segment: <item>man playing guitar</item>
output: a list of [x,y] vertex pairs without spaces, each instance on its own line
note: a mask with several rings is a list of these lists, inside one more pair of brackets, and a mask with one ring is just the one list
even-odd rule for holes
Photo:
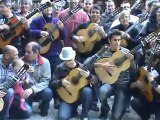
[[[99,91],[100,101],[102,105],[101,108],[101,113],[100,118],[104,120],[107,119],[108,113],[110,109],[108,103],[107,99],[111,96],[114,95],[114,102],[112,107],[112,111],[111,120],[120,120],[122,117],[126,108],[126,101],[129,94],[129,84],[130,78],[129,71],[132,67],[133,70],[135,68],[134,63],[134,58],[132,54],[130,54],[128,49],[121,47],[120,42],[121,44],[122,35],[120,31],[118,30],[113,30],[108,36],[109,45],[109,49],[99,58],[110,58],[114,53],[119,51],[123,52],[126,56],[126,57],[130,62],[130,69],[128,69],[125,71],[121,72],[116,82],[112,84],[102,84]],[[102,63],[95,63],[95,67],[97,68],[98,67],[103,68],[103,71],[100,72],[107,71],[106,74],[109,74],[111,77],[114,70],[114,69],[120,67],[117,65],[113,63],[116,61],[111,60],[105,61]]]
[[[68,76],[71,70],[79,68],[83,65],[76,61],[75,60],[76,52],[70,47],[64,47],[62,50],[62,51],[59,56],[62,61],[63,59],[63,62],[59,65],[56,68],[55,75],[54,73],[52,80],[53,78],[53,85],[56,89],[60,89],[62,88],[66,90],[67,91],[71,90],[71,91],[75,92],[77,91],[73,91],[72,88],[73,87],[77,85],[76,82],[74,85],[72,80],[70,81],[69,82],[67,76]],[[85,86],[79,91],[80,95],[77,100],[72,103],[67,103],[66,101],[62,100],[60,104],[60,106],[58,114],[58,120],[67,120],[71,118],[75,114],[77,110],[76,110],[79,104],[82,104],[82,109],[81,118],[82,120],[89,117],[88,114],[90,107],[90,106],[92,99],[92,90],[89,86]],[[85,78],[90,82],[88,83],[92,83],[95,77],[88,72],[90,71],[87,71],[80,69],[80,76],[84,77]],[[77,82],[80,83],[81,81],[79,78]],[[73,93],[69,94],[72,95],[72,94]],[[65,96],[65,94],[62,95]],[[78,90],[78,87],[77,88]]]
[[[21,24],[22,22],[22,28],[23,26],[24,30],[28,29],[29,25],[28,26],[28,22],[25,18],[19,17],[14,14],[13,14],[11,9],[12,5],[11,0],[1,0],[0,3],[0,30],[1,32],[8,31],[10,30],[10,26],[14,24],[15,23],[20,20]],[[14,46],[18,48],[18,50],[21,50],[21,39],[20,41],[19,36],[17,36],[13,38],[14,39],[9,42],[10,43]],[[1,42],[6,42],[10,40],[8,40],[4,41],[4,40]],[[6,35],[8,34],[4,35],[4,37],[8,36]],[[2,47],[1,48],[5,47],[5,45]],[[13,31],[12,29],[11,31]],[[2,46],[2,43],[1,44]]]

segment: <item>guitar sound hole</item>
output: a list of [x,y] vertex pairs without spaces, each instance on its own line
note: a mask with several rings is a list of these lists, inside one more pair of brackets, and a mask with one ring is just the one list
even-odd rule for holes
[[146,75],[144,79],[147,84],[149,82],[147,78],[147,77]]
[[16,34],[16,32],[14,31],[11,31],[7,32],[3,34],[1,34],[1,39],[2,37],[4,41],[8,40],[9,38]]
[[72,78],[71,80],[72,84],[76,84],[74,85],[78,84],[81,77],[81,75],[79,73],[78,75]]
[[93,36],[93,32],[94,31],[90,30],[88,32],[89,37],[92,37]]
[[74,84],[78,84],[79,83],[79,79],[76,77],[75,77],[71,79],[72,83]]

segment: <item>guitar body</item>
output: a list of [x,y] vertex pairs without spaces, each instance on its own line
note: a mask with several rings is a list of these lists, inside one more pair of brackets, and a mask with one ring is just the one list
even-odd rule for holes
[[[52,34],[46,37],[43,37],[38,40],[38,41],[41,45],[42,46],[41,49],[40,53],[43,54],[47,53],[49,50],[52,43],[52,41],[56,40],[59,36],[59,30],[58,29],[54,31],[53,30]],[[49,33],[52,31],[48,31],[54,28],[55,27],[52,23],[48,23],[44,26],[44,30],[49,32]]]
[[[14,38],[19,36],[23,34],[23,31],[26,29],[21,25],[20,25],[16,27],[16,29],[4,31],[0,33],[0,41],[1,45],[0,43],[0,49],[2,49],[7,45],[12,43],[12,41]],[[18,19],[14,17],[13,17],[11,18],[10,18],[8,23],[6,23],[10,26],[11,26],[18,22]]]
[[[95,71],[99,79],[104,82],[108,84],[112,84],[116,82],[118,79],[121,72],[127,70],[130,66],[130,62],[127,58],[120,66],[116,66],[113,71],[113,74],[112,72],[110,76],[109,73],[105,70],[102,68],[95,68]],[[104,58],[97,61],[97,63],[103,63],[110,62],[110,64],[114,64],[115,61],[121,57],[125,55],[124,54],[122,51],[118,51],[116,52],[111,56],[113,57],[108,58]]]
[[89,34],[90,31],[93,30],[96,25],[96,23],[90,23],[90,25],[86,28],[88,29],[83,29],[78,31],[77,34],[77,36],[84,36],[86,41],[82,42],[83,43],[77,42],[77,48],[80,53],[85,53],[89,52],[93,49],[94,45],[96,42],[101,40],[102,38],[102,36],[97,32],[95,32],[91,37]]
[[73,103],[78,100],[80,96],[79,95],[80,90],[87,85],[88,85],[88,80],[82,77],[80,77],[79,82],[77,84],[73,84],[72,80],[78,76],[80,75],[80,73],[78,69],[75,69],[71,70],[69,74],[66,78],[71,84],[71,88],[70,89],[62,87],[61,87],[58,89],[57,90],[58,93],[61,98],[62,99],[66,102],[69,103]]
[[140,70],[140,75],[138,79],[137,80],[142,82],[142,83],[144,86],[143,90],[140,90],[140,91],[144,97],[145,97],[148,102],[151,102],[153,100],[152,87],[150,83],[151,82],[148,82],[145,80],[147,72],[145,69],[145,68],[142,67]]
[[0,98],[0,113],[2,111],[4,106],[4,102],[2,98]]

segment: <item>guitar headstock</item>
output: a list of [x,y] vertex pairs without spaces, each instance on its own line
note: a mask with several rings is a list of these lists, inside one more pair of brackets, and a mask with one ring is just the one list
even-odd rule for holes
[[123,7],[119,7],[117,8],[113,11],[114,12],[110,14],[113,16],[115,16],[121,13],[123,9],[121,8]]
[[158,51],[156,52],[160,51],[160,34],[159,32],[156,38],[155,43],[153,48],[156,49],[153,51]]
[[138,9],[139,8],[141,4],[141,0],[136,0],[134,4],[132,5],[131,10],[136,9]]
[[73,10],[69,11],[69,15],[72,16],[73,15],[81,9],[82,9],[82,7],[79,3]]
[[28,64],[24,64],[18,71],[17,76],[16,74],[15,78],[18,79],[23,75],[26,73],[29,68],[29,65]]
[[149,43],[156,40],[157,39],[157,35],[156,32],[153,32],[151,33],[145,37],[144,42]]

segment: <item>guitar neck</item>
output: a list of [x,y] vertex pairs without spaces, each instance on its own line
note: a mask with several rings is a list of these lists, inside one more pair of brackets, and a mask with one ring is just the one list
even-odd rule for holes
[[2,90],[2,91],[6,93],[9,88],[13,87],[13,85],[17,82],[19,78],[17,77],[18,76],[14,77],[6,83],[3,85]]
[[146,43],[142,41],[140,41],[142,42],[130,51],[131,54],[135,54],[135,52],[137,52],[140,48],[144,47]]
[[94,55],[89,61],[90,62],[88,62],[84,64],[83,63],[82,69],[84,70],[88,70],[92,68],[94,64],[97,60],[108,48],[107,46],[103,46],[101,50]]
[[[32,16],[38,12],[39,12],[44,9],[51,5],[51,3],[49,2],[47,2],[43,4],[38,7],[39,8],[33,9],[33,11],[29,13],[26,17],[26,19],[28,19],[32,17]],[[14,25],[10,26],[10,29],[11,31],[16,28],[16,27],[21,25],[22,24],[21,21],[17,21]]]

